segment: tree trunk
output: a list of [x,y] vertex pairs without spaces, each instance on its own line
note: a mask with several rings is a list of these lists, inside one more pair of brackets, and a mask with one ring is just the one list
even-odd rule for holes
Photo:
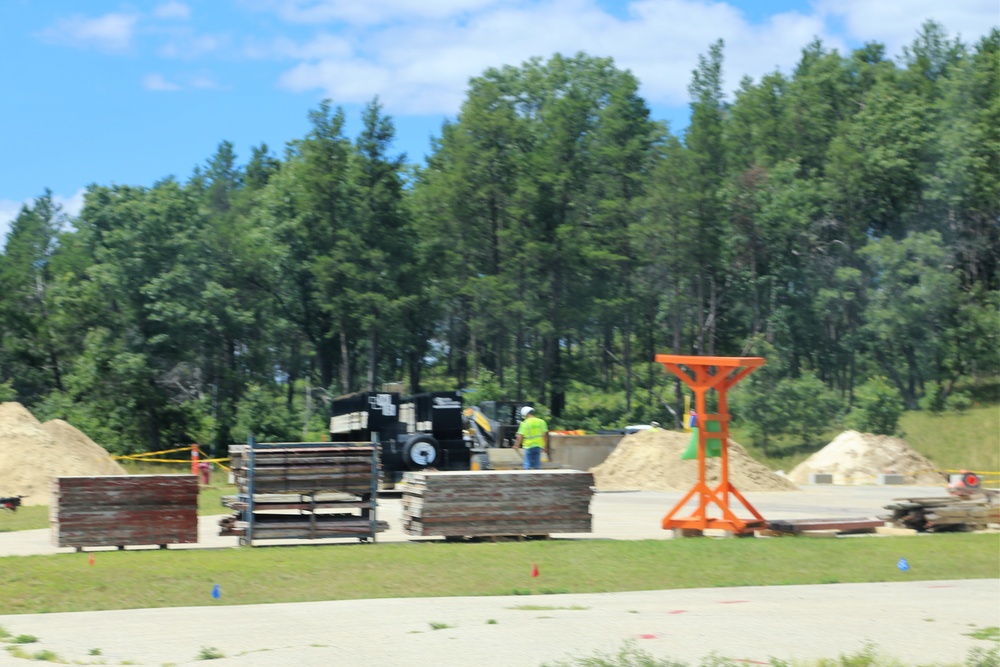
[[378,334],[376,326],[372,326],[369,331],[369,345],[367,383],[370,391],[377,391],[377,363],[378,341]]

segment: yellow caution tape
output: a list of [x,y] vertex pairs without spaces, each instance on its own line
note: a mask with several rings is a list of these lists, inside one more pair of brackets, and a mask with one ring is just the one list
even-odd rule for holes
[[161,450],[153,452],[149,452],[132,455],[133,456],[141,457],[150,456],[156,456],[173,453],[181,451],[188,451],[192,450],[193,446],[186,446],[173,449],[165,450]]
[[135,456],[118,456],[113,458],[121,460],[131,460],[141,462],[164,463],[191,463],[191,458],[181,459],[164,459],[142,458]]

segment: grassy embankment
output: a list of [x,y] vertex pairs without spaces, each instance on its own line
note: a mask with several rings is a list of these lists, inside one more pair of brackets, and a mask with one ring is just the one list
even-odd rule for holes
[[[975,407],[963,413],[948,412],[936,415],[923,411],[906,411],[900,420],[899,429],[909,446],[931,460],[941,470],[967,469],[983,472],[1000,472],[1000,405],[992,404]],[[842,431],[832,430],[823,434],[812,451],[805,451],[789,440],[780,440],[767,452],[751,445],[745,430],[734,424],[731,436],[747,449],[751,456],[773,470],[789,471],[838,435]],[[995,488],[1000,480],[997,475],[987,476],[984,481]]]
[[[997,534],[942,534],[888,539],[865,538],[830,540],[796,539],[605,541],[589,540],[456,544],[440,542],[422,543],[349,544],[335,547],[300,546],[284,548],[110,551],[4,558],[0,576],[6,614],[223,604],[245,604],[367,598],[607,592],[680,588],[979,578],[995,578],[1000,570],[1000,552]],[[897,569],[898,558],[906,556],[911,568],[906,572]],[[221,587],[222,597],[217,601],[210,595],[215,584]],[[532,564],[538,564],[540,577],[531,577]]]

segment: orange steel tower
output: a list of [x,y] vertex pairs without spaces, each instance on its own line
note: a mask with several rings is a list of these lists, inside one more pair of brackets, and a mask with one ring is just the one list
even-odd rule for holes
[[[765,520],[729,481],[728,457],[729,415],[726,395],[728,390],[766,362],[762,357],[725,357],[659,354],[654,359],[676,375],[694,391],[698,430],[698,482],[662,520],[662,529],[721,529],[735,533],[746,533],[765,524]],[[714,489],[709,487],[706,478],[706,462],[707,442],[711,439],[721,439],[721,469],[719,483]],[[740,519],[729,507],[730,492],[753,515],[754,519]],[[706,396],[710,390],[716,391],[718,398],[718,414],[708,414]],[[699,502],[691,515],[684,518],[675,518],[694,496]],[[717,519],[709,516],[709,505],[716,505],[723,515]]]

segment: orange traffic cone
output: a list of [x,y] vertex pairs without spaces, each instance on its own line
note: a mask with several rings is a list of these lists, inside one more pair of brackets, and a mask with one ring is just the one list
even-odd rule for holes
[[533,563],[533,567],[531,572],[531,576],[533,577],[537,577],[539,576],[539,572],[538,565]]
[[94,554],[90,554],[88,560],[88,565],[93,566],[95,562]]

